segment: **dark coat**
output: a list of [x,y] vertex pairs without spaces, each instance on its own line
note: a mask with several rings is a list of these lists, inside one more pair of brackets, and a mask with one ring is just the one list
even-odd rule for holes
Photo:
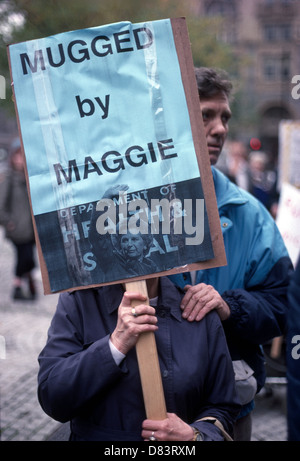
[[[135,349],[131,350],[121,364],[117,366],[110,351],[109,338],[116,325],[117,319],[117,310],[123,295],[122,285],[113,285],[94,289],[89,289],[60,295],[58,306],[50,327],[48,341],[39,357],[38,396],[44,411],[53,418],[63,422],[70,420],[74,440],[102,440],[109,441],[132,440],[141,440],[142,422],[146,417]],[[240,409],[236,396],[233,370],[222,326],[217,315],[214,311],[201,322],[190,323],[182,318],[180,304],[183,294],[166,278],[161,278],[161,291],[157,305],[158,329],[155,334],[166,402],[167,411],[175,413],[186,422],[198,427],[208,440],[222,440],[219,430],[211,423],[195,421],[208,415],[215,417],[221,421],[227,431],[231,432],[233,423]]]
[[288,318],[287,341],[287,401],[288,441],[300,441],[300,258],[299,260],[295,272],[290,284],[288,293],[289,307]]
[[5,230],[5,234],[8,239],[17,244],[33,242],[34,240],[34,233],[30,207],[25,176],[22,172],[11,170],[1,173],[0,178],[0,224],[4,226]]

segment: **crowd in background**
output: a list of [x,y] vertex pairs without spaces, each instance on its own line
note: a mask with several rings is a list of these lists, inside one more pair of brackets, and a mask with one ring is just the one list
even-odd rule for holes
[[277,189],[277,171],[276,166],[272,164],[271,155],[267,152],[260,150],[253,150],[240,141],[228,141],[224,148],[218,163],[218,168],[229,177],[229,179],[243,189],[249,192],[257,198],[269,211],[275,220],[277,213],[277,209],[280,192]]

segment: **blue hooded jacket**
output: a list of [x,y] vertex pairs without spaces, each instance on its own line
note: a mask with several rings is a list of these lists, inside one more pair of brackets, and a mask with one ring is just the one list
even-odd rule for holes
[[[216,195],[227,260],[227,266],[197,271],[195,283],[205,283],[211,285],[219,292],[230,308],[231,315],[223,324],[232,360],[244,359],[254,371],[254,375],[257,381],[257,392],[264,385],[265,377],[264,359],[261,346],[273,338],[283,334],[286,326],[287,310],[287,290],[293,266],[282,238],[275,222],[265,207],[254,197],[231,182],[223,173],[212,167]],[[191,284],[191,278],[190,273],[171,275],[170,280],[183,289],[186,284]]]

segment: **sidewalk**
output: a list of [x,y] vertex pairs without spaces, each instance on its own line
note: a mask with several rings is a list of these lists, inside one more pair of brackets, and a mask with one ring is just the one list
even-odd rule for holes
[[[11,283],[13,271],[14,258],[13,249],[9,242],[3,239],[3,233],[0,227],[0,363],[0,415],[1,441],[29,441],[66,440],[68,435],[68,425],[62,425],[48,417],[41,408],[37,399],[37,374],[38,368],[37,357],[45,343],[50,322],[56,307],[57,295],[43,296],[42,280],[38,279],[39,297],[35,302],[18,302],[11,300]],[[287,439],[285,407],[285,385],[271,385],[271,393],[267,394],[264,389],[256,398],[256,407],[253,413],[253,441],[283,441]]]
[[56,306],[57,295],[44,296],[41,279],[38,279],[39,296],[37,301],[16,302],[11,299],[11,284],[13,275],[14,255],[12,245],[3,238],[3,229],[0,228],[1,233],[0,239],[0,335],[5,341],[5,346],[0,349],[0,401],[1,411],[0,415],[1,433],[1,441],[44,440],[60,425],[47,416],[41,409],[37,400],[36,391],[37,372],[38,368],[37,357],[45,342],[48,328]]

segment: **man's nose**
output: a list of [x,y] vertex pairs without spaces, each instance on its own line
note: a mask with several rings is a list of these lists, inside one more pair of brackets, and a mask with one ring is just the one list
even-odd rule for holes
[[221,118],[219,118],[219,117],[215,119],[212,126],[211,133],[212,135],[217,136],[215,135],[221,136],[227,133],[227,129],[224,125]]

